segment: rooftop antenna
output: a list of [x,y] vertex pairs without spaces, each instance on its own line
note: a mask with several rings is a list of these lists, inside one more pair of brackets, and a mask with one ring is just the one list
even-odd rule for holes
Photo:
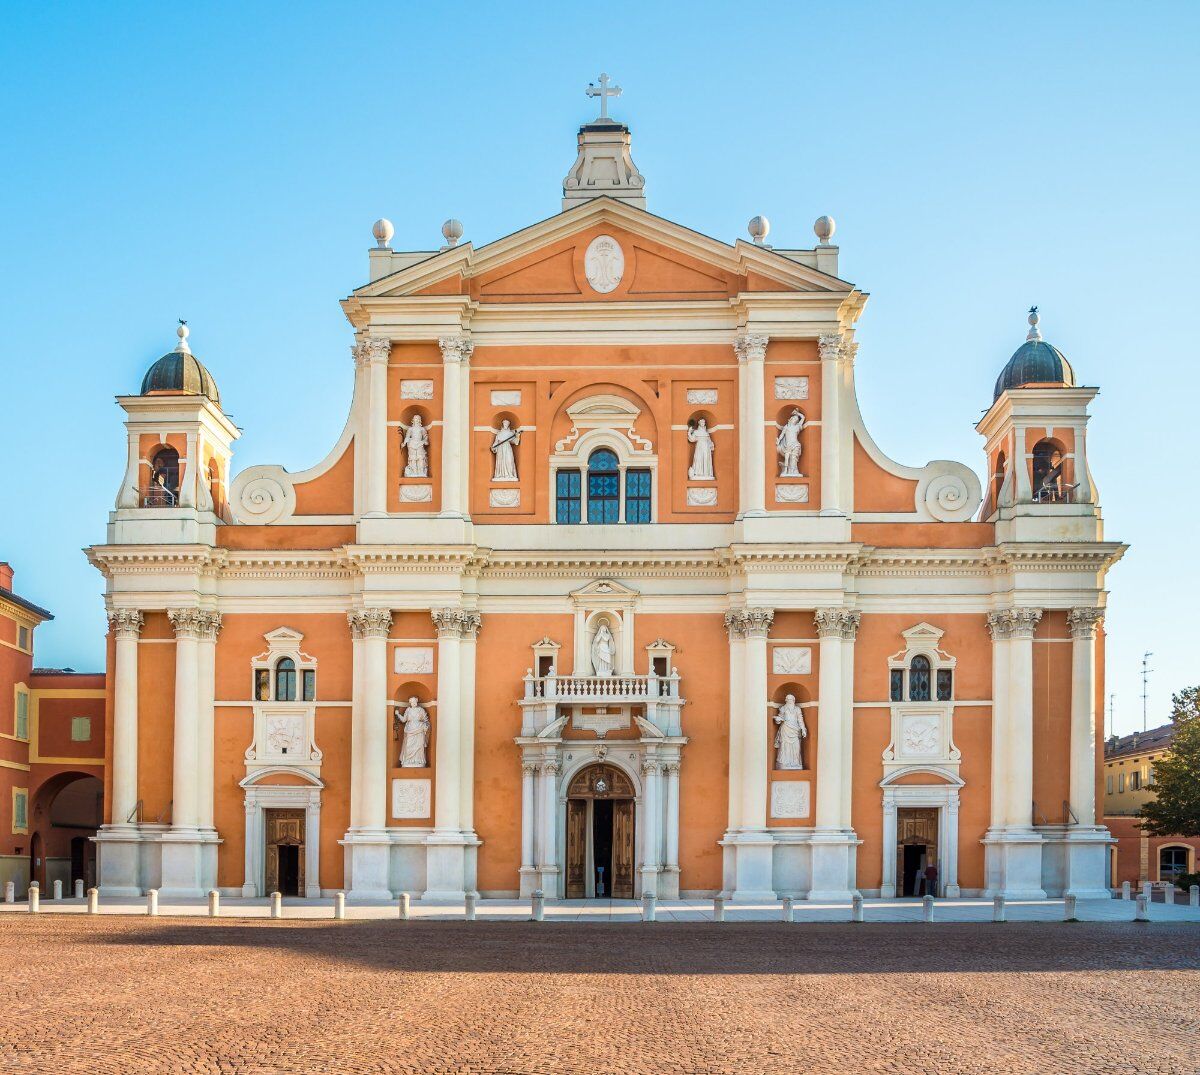
[[1152,670],[1149,666],[1149,658],[1154,654],[1148,651],[1144,653],[1142,661],[1142,680],[1143,688],[1142,692],[1143,712],[1143,732],[1147,732],[1147,715],[1148,681]]
[[1106,740],[1110,736],[1114,734],[1115,725],[1113,720],[1114,714],[1115,694],[1110,692],[1108,711],[1108,727],[1105,736]]

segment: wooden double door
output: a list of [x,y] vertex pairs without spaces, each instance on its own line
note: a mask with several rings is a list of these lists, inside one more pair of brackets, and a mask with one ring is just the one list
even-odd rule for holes
[[285,896],[303,896],[305,891],[305,857],[306,815],[304,810],[268,809],[266,813],[265,835],[266,843],[265,868],[265,890],[267,894],[278,892]]
[[566,898],[604,897],[632,899],[634,894],[635,849],[635,822],[633,788],[628,778],[613,766],[597,765],[584,770],[573,779],[568,793],[566,828]]
[[934,874],[933,886],[940,890],[941,882],[938,855],[939,808],[899,808],[897,812],[897,891],[901,896],[939,895],[940,891],[927,891],[926,869],[932,865],[938,872]]

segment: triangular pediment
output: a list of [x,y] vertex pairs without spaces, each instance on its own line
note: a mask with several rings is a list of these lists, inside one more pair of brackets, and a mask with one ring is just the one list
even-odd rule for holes
[[[845,293],[853,289],[850,284],[770,249],[740,240],[730,245],[615,199],[599,197],[476,249],[469,242],[429,257],[355,290],[355,298],[459,294],[481,301],[564,301],[723,297],[750,290]],[[585,261],[588,244],[602,234],[617,241],[625,264],[617,287],[600,291],[588,284]]]
[[640,596],[639,592],[615,580],[609,579],[597,579],[570,593],[570,597],[577,602],[585,600],[592,601],[599,600],[611,602],[624,602],[633,600]]

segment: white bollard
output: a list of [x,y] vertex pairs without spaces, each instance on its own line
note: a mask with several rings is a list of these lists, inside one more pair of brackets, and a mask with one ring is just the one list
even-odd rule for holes
[[4,898],[6,903],[15,903],[15,883],[12,881],[8,881],[5,886],[5,894]]
[[531,899],[531,906],[532,920],[536,922],[540,922],[544,921],[544,894],[542,890],[538,889],[533,892]]
[[791,896],[782,898],[782,916],[784,922],[791,923],[795,921],[794,916],[794,900]]
[[656,922],[656,896],[652,893],[647,892],[643,894],[642,903],[642,920],[645,922]]
[[280,892],[273,892],[271,895],[270,917],[274,919],[280,919],[283,917],[282,908],[282,897]]
[[922,900],[922,921],[928,923],[934,921],[934,898],[930,895],[925,895]]
[[1003,923],[1007,921],[1007,915],[1006,900],[1003,895],[996,895],[993,900],[993,910],[992,921],[995,923]]
[[212,918],[219,917],[220,911],[220,892],[216,889],[212,889],[208,894],[208,916]]
[[1128,881],[1123,881],[1121,888],[1121,899],[1127,901],[1131,899],[1131,883]]
[[852,899],[852,922],[860,923],[864,922],[864,899],[860,893],[855,893]]
[[63,887],[61,879],[55,879],[53,883],[52,894],[52,898],[57,901],[62,899]]
[[333,914],[334,919],[341,920],[345,920],[345,896],[344,892],[337,892],[334,897]]
[[84,886],[84,881],[81,879],[76,879],[74,883],[74,898],[78,899],[82,899],[85,893]]
[[471,922],[476,920],[478,894],[474,892],[467,892],[465,895],[465,901],[464,916],[466,921]]
[[99,914],[99,891],[94,887],[88,890],[87,897],[87,912],[90,916]]
[[1069,894],[1064,897],[1064,916],[1063,920],[1066,922],[1074,922],[1078,921],[1077,914],[1077,897],[1073,895]]
[[398,912],[400,920],[409,921],[411,910],[411,900],[409,892],[402,892],[398,899]]
[[721,896],[715,896],[713,902],[713,918],[714,922],[725,922],[725,899]]
[[157,916],[159,912],[158,903],[158,898],[159,894],[157,889],[150,889],[147,894],[147,915],[152,916]]
[[1189,888],[1189,906],[1195,908],[1200,906],[1200,885],[1191,885]]
[[1153,884],[1148,881],[1144,881],[1142,885],[1142,894],[1148,902],[1152,902]]
[[30,913],[38,913],[40,910],[40,887],[37,881],[31,883],[28,893],[28,909]]
[[1137,896],[1134,921],[1141,922],[1149,922],[1149,900],[1144,894]]

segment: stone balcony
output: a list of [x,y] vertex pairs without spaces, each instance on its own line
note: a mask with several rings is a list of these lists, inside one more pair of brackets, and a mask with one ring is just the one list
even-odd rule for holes
[[681,735],[680,712],[685,700],[680,696],[680,677],[676,669],[665,676],[653,672],[643,675],[624,674],[575,676],[551,674],[536,677],[530,670],[524,677],[524,694],[519,703],[523,711],[523,736],[537,736],[561,718],[572,718],[575,728],[592,731],[602,738],[607,731],[629,726],[632,717],[641,718],[653,725],[664,735]]

